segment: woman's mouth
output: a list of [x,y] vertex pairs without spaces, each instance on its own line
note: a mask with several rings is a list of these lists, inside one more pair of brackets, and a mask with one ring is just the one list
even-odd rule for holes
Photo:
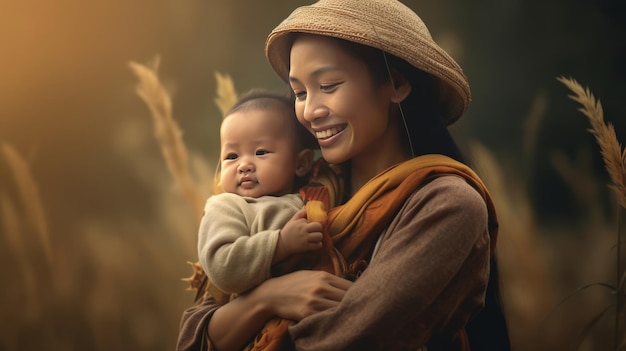
[[324,140],[329,138],[343,131],[346,127],[344,126],[337,126],[339,127],[334,127],[321,131],[320,131],[315,132],[317,139]]

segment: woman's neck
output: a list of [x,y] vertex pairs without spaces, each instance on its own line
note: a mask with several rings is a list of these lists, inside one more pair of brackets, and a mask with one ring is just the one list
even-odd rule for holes
[[390,123],[383,135],[378,139],[371,142],[368,148],[360,152],[351,159],[350,166],[350,195],[354,194],[371,179],[392,166],[410,159],[412,157],[410,147],[402,140],[407,138],[398,115],[391,118]]
[[380,158],[378,160],[366,159],[360,159],[362,160],[353,159],[350,165],[350,194],[353,195],[372,178],[373,178],[390,167],[399,163],[409,160],[411,156],[402,152],[397,152],[396,157]]

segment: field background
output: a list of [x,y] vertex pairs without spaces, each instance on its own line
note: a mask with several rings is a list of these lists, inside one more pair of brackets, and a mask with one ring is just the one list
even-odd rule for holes
[[[182,0],[4,1],[0,4],[0,299],[0,350],[172,350],[181,313],[194,299],[181,279],[192,274],[187,261],[195,261],[197,211],[182,194],[162,155],[150,111],[136,93],[137,77],[128,65],[131,61],[145,64],[160,56],[159,77],[172,98],[174,119],[182,132],[192,177],[200,198],[210,195],[210,182],[218,145],[217,72],[230,75],[238,93],[254,87],[284,89],[265,61],[263,50],[266,34],[296,6],[307,2],[291,0],[232,0],[227,2]],[[474,94],[469,111],[451,130],[495,196],[501,220],[499,254],[507,315],[515,350],[611,350],[615,332],[615,306],[588,328],[595,316],[616,300],[604,286],[596,285],[573,294],[588,283],[616,284],[617,231],[624,233],[625,214],[606,185],[610,182],[588,123],[556,76],[572,77],[588,88],[602,101],[606,121],[614,123],[618,139],[626,142],[626,3],[622,0],[578,0],[436,1],[404,1],[426,21],[435,39],[464,67]]]

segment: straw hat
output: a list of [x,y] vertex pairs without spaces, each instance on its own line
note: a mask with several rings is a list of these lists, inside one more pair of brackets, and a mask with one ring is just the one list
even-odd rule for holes
[[410,9],[397,0],[321,0],[311,5],[297,8],[269,34],[266,43],[265,52],[270,65],[283,80],[287,81],[289,69],[289,54],[291,42],[289,33],[300,32],[331,36],[377,48],[403,59],[412,65],[432,75],[438,83],[440,104],[444,112],[444,122],[448,125],[456,121],[466,110],[469,104],[471,93],[467,80],[460,66],[441,48],[433,40],[429,31],[421,19]]

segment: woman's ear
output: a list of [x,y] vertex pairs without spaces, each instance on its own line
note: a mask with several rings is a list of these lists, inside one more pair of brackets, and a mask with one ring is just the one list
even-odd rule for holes
[[311,149],[303,149],[297,156],[296,170],[295,172],[296,176],[301,177],[307,174],[311,169],[313,164],[314,156],[314,151]]
[[399,103],[406,99],[410,93],[412,88],[405,76],[401,74],[398,70],[394,68],[391,72],[393,87],[392,95],[391,100],[394,103]]

